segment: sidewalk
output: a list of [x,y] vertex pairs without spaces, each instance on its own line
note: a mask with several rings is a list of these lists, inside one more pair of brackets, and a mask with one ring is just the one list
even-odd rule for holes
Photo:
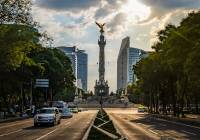
[[200,117],[199,115],[187,114],[185,118],[180,118],[182,117],[178,118],[173,116],[167,115],[155,114],[151,114],[152,117],[154,117],[167,120],[171,121],[178,122],[190,125],[194,125],[195,126],[200,127]]
[[22,120],[30,118],[31,117],[11,117],[13,118],[0,119],[0,123],[12,122],[20,120]]

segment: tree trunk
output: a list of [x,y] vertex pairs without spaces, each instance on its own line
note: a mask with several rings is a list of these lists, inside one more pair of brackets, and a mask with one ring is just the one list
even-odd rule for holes
[[150,113],[152,113],[152,93],[150,93]]
[[187,76],[185,76],[183,86],[183,88],[181,100],[181,109],[182,117],[184,117],[184,105],[185,101],[184,103],[184,98],[186,94],[187,90],[187,86],[188,80]]
[[198,100],[199,99],[195,98],[195,106],[196,114],[199,114],[198,104]]

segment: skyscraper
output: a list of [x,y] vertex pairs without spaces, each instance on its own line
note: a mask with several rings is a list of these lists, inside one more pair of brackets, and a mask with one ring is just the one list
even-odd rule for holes
[[65,53],[69,58],[72,64],[72,67],[74,75],[76,79],[76,83],[75,83],[77,87],[83,89],[85,91],[87,91],[88,69],[88,57],[87,52],[86,54],[84,50],[80,50],[75,47],[77,46],[72,47],[68,47],[63,46],[59,47],[56,47]]
[[68,56],[72,64],[72,67],[75,78],[77,79],[77,53],[76,55],[77,50],[76,52],[76,47],[75,46],[73,47],[68,47],[63,46],[59,47],[56,47],[65,53],[66,55],[67,56]]
[[130,48],[130,39],[131,38],[127,37],[122,40],[122,41],[120,50],[118,55],[117,66],[117,89],[125,89],[129,83],[136,81],[136,77],[134,75],[133,69],[133,65],[134,65],[140,60],[142,55],[145,54],[145,51],[142,50],[137,48]]
[[81,79],[82,89],[85,91],[87,91],[87,87],[88,73],[88,56],[85,52],[84,50],[77,50],[77,79]]

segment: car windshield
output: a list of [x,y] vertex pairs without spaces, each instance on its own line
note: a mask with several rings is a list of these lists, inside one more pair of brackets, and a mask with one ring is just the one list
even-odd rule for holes
[[70,112],[71,111],[67,108],[66,108],[62,111],[66,112]]
[[51,114],[55,113],[55,110],[53,109],[42,109],[38,112],[41,114]]

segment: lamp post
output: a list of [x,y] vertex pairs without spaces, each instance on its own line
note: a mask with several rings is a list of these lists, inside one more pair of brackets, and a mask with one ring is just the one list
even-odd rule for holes
[[101,111],[103,108],[103,101],[102,97],[103,97],[104,90],[100,90],[99,93],[100,91],[100,99]]

